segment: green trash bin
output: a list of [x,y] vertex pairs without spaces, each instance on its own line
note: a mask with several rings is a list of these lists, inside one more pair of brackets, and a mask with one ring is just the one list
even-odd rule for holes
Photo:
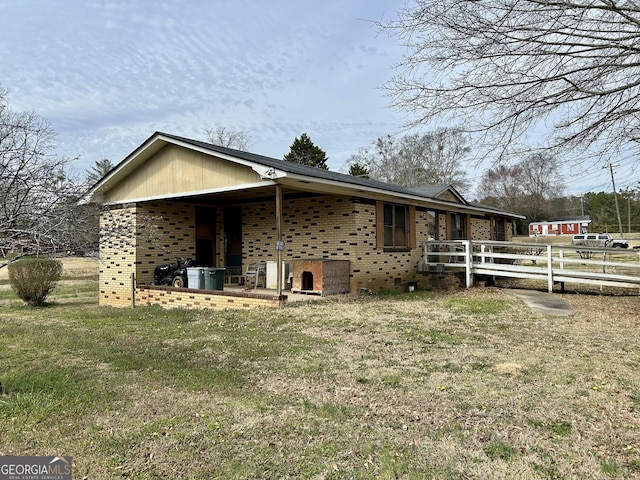
[[204,288],[208,290],[223,290],[225,270],[224,268],[204,268],[204,274],[205,284]]

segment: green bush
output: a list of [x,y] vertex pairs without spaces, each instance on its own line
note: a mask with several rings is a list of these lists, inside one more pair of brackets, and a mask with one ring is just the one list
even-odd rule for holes
[[55,287],[56,283],[61,277],[63,269],[62,263],[58,260],[47,258],[23,258],[9,265],[8,270],[10,284],[15,293],[24,301],[28,304],[34,306],[42,306],[48,296]]

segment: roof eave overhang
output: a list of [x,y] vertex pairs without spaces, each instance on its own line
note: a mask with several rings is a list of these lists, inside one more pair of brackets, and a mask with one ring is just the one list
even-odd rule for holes
[[276,185],[277,182],[270,180],[264,180],[264,181],[251,184],[245,184],[237,186],[226,187],[211,189],[166,194],[132,198],[120,200],[115,199],[107,201],[101,201],[100,204],[112,206],[154,201],[165,200],[192,199],[196,197],[220,194],[239,193],[243,191],[252,190]]
[[463,204],[416,195],[395,192],[391,190],[360,185],[350,184],[324,179],[283,172],[285,174],[276,180],[284,185],[301,189],[300,184],[301,182],[306,185],[305,191],[315,191],[321,193],[340,193],[355,196],[360,196],[377,200],[382,200],[409,203],[418,206],[422,205],[435,207],[439,206],[449,211],[488,213],[505,217],[520,218],[525,219],[525,216],[514,214],[507,212],[499,212],[484,208],[473,206],[465,203]]
[[[236,191],[252,188],[280,184],[303,191],[322,193],[337,193],[374,199],[407,203],[442,208],[451,211],[486,213],[507,217],[524,219],[524,216],[474,206],[467,203],[458,203],[415,194],[395,192],[389,189],[379,188],[358,184],[293,173],[220,152],[213,152],[209,149],[156,132],[151,136],[101,179],[83,198],[82,203],[100,202],[114,205],[145,201],[177,198]],[[248,184],[196,192],[173,193],[150,197],[104,202],[102,195],[113,184],[134,170],[150,157],[169,144],[180,146],[187,149],[220,158],[250,168],[258,174],[263,181],[256,184]]]

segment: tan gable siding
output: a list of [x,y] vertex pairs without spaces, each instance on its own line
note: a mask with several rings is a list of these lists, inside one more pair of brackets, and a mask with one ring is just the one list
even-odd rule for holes
[[440,200],[444,200],[459,203],[461,203],[459,198],[457,197],[449,191],[445,191],[440,194],[436,197]]
[[118,184],[104,194],[106,202],[122,201],[213,189],[256,183],[260,181],[259,175],[250,168],[177,146],[169,145],[161,150]]

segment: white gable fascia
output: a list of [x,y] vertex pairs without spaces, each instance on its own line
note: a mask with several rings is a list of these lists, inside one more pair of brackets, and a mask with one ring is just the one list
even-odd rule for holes
[[255,171],[262,178],[272,180],[286,176],[286,173],[273,167],[269,167],[236,157],[218,152],[214,152],[208,149],[200,147],[196,145],[171,138],[165,137],[163,135],[159,135],[160,138],[169,143],[194,151],[202,153],[209,156],[214,156],[221,159],[234,163],[248,167]]

